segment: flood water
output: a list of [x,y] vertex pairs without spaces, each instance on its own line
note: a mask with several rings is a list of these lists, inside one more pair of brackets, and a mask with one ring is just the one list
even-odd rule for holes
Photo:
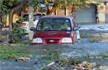
[[[36,51],[38,50],[43,51],[41,50],[45,49],[48,51],[46,52],[41,52],[30,54],[31,55],[35,57],[35,58],[32,59],[27,61],[28,62],[19,61],[21,62],[16,62],[15,60],[9,61],[0,61],[0,70],[36,70],[42,67],[47,65],[49,63],[44,63],[40,64],[42,63],[40,62],[44,60],[38,59],[36,58],[43,55],[48,55],[49,53],[53,53],[54,50],[58,52],[60,51],[62,52],[60,56],[64,58],[69,58],[67,59],[71,58],[75,59],[79,59],[83,61],[94,62],[98,62],[107,66],[108,66],[108,58],[93,58],[91,57],[99,56],[103,55],[104,54],[108,53],[108,43],[106,42],[103,43],[80,43],[73,45],[44,45],[30,46],[26,46],[21,48],[17,47],[14,47],[14,49],[25,50],[36,50]],[[89,55],[90,57],[86,57]],[[34,63],[37,62],[37,64]]]
[[[94,62],[98,62],[107,66],[108,68],[108,58],[102,58],[97,56],[101,56],[107,53],[108,53],[108,32],[106,31],[107,32],[91,31],[80,31],[81,37],[80,43],[79,43],[72,45],[66,45],[68,44],[62,45],[42,45],[26,46],[22,47],[14,46],[14,49],[25,50],[36,50],[34,51],[40,50],[40,52],[34,53],[29,55],[35,56],[33,57],[36,57],[32,59],[27,61],[28,62],[19,61],[21,62],[16,62],[15,60],[9,61],[0,61],[0,70],[36,70],[47,65],[49,63],[42,63],[41,65],[41,61],[44,61],[40,59],[37,59],[37,57],[41,57],[43,55],[48,55],[49,53],[53,53],[53,51],[61,52],[60,56],[64,58],[68,58],[79,59],[83,61]],[[99,42],[97,43],[90,43],[90,40],[95,40]],[[41,51],[44,49],[46,49],[46,52]],[[98,57],[99,58],[94,58],[94,57]],[[37,62],[37,64],[34,63]],[[88,56],[89,54],[89,58]],[[86,35],[87,34],[89,35]]]

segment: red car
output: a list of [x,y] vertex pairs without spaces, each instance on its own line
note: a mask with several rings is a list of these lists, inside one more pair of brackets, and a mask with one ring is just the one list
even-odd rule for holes
[[73,44],[79,41],[77,39],[77,35],[76,31],[78,30],[78,26],[77,28],[76,26],[73,20],[74,20],[73,17],[69,16],[44,16],[43,18],[42,16],[37,24],[36,28],[34,27],[30,28],[31,31],[34,31],[34,35],[33,37],[32,44],[37,44],[35,45],[42,44]]

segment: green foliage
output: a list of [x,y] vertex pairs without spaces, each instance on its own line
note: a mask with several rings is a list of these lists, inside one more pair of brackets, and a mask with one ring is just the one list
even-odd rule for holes
[[21,42],[23,39],[25,35],[25,31],[27,31],[22,27],[19,25],[21,24],[18,24],[14,25],[12,33],[13,37],[11,38],[16,42]]
[[90,63],[91,59],[90,61],[90,55],[88,53],[86,56]]
[[60,62],[65,62],[65,60],[60,60]]
[[[0,0],[0,21],[1,23],[2,21],[2,25],[0,25],[1,26],[5,25],[3,23],[3,22],[7,22],[6,21],[6,19],[2,17],[6,16],[10,11],[10,10],[19,5],[23,0]],[[2,19],[2,20],[1,21],[1,19]],[[5,21],[4,21],[4,20],[5,20]]]
[[77,60],[76,62],[75,60],[75,64],[81,64],[83,62],[81,60]]
[[88,33],[86,33],[86,36],[88,36]]
[[41,58],[43,58],[48,60],[55,61],[60,59],[61,52],[58,52],[54,51],[54,53],[48,53],[50,54]]
[[45,3],[43,4],[50,3],[56,3],[57,4],[57,8],[68,7],[70,7],[71,8],[73,4],[75,4],[79,6],[81,8],[85,7],[89,7],[90,3],[93,3],[89,0],[34,0],[29,4],[35,7],[39,6],[39,3]]
[[7,9],[7,5],[6,7],[3,3],[4,0],[0,0],[0,16],[6,13]]
[[17,50],[13,49],[15,50],[11,49],[6,49],[9,47],[5,46],[0,46],[0,61],[3,60],[8,60],[15,59],[19,57],[26,57],[33,58],[25,53],[32,53],[34,51],[29,51]]
[[101,56],[103,57],[108,57],[108,53],[103,55]]
[[19,17],[15,17],[19,19],[18,22],[19,23],[25,22],[24,21],[25,18]]
[[[21,27],[21,25],[17,23],[18,24],[14,25],[12,33],[13,36],[12,39],[14,42],[20,42],[24,39],[25,33],[26,31],[24,27]],[[19,21],[21,24],[24,20],[24,18],[18,17],[20,19]]]
[[92,43],[97,43],[99,42],[95,40],[91,40],[90,38],[89,42]]
[[62,52],[58,52],[54,51],[54,53],[53,57],[55,60],[59,60],[61,53]]
[[31,46],[29,44],[23,43],[18,43],[13,46],[20,46],[18,47],[27,46]]
[[[89,39],[89,43],[98,43],[98,41],[97,40],[93,40]],[[86,33],[86,37],[87,36],[90,38],[88,33]]]
[[0,0],[0,16],[2,16],[6,14],[7,13],[9,13],[10,9],[11,9],[19,5],[23,0]]

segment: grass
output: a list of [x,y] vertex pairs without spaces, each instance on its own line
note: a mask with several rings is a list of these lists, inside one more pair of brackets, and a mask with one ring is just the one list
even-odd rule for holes
[[88,35],[90,34],[86,33],[86,36],[89,38],[89,43],[98,43],[98,41],[96,40],[91,40],[90,38],[92,37]]
[[20,46],[18,47],[26,46],[30,46],[30,44],[25,44],[27,43],[23,44],[25,43],[15,43],[17,44],[12,44],[12,46]]
[[92,67],[95,68],[99,68],[101,66],[94,66],[96,67]]
[[61,53],[62,52],[53,51],[55,52],[49,53],[47,54],[49,55],[41,57],[41,59],[43,59],[53,61],[59,60]]
[[108,53],[103,55],[101,56],[103,57],[107,57],[108,59]]
[[31,56],[27,54],[32,53],[38,52],[40,51],[36,51],[26,50],[20,50],[14,49],[8,46],[0,46],[0,61],[3,60],[9,60],[16,59],[20,57],[25,57],[34,58]]

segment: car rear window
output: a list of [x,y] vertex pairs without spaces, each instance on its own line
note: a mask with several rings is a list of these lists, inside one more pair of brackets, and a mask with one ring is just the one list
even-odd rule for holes
[[[33,16],[33,21],[38,20],[39,20],[41,16]],[[24,21],[29,21],[29,17],[27,16],[25,16],[24,19]]]
[[[38,20],[43,16],[46,16],[43,14],[44,15],[38,14],[34,15],[33,16],[33,21]],[[24,21],[29,21],[29,19],[28,14],[24,14],[22,18],[24,18]]]
[[56,18],[52,19],[51,18],[49,19],[42,19],[40,20],[38,26],[37,24],[37,29],[35,30],[40,31],[71,31],[71,24],[69,19],[57,19],[59,18],[55,19]]

